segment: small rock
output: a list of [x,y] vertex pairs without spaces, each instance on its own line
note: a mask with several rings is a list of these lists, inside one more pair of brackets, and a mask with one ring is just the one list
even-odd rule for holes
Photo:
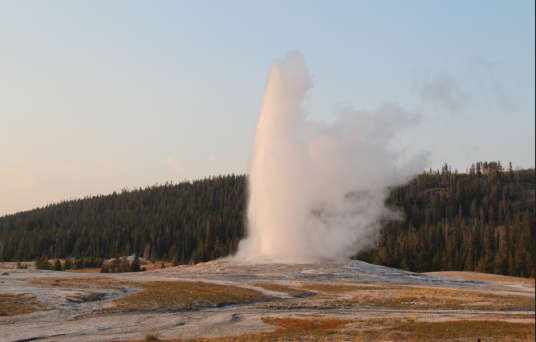
[[5,272],[4,272],[0,275],[9,275],[9,273]]

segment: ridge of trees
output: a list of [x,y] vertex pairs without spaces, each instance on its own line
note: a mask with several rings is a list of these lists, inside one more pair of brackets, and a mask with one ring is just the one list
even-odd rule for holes
[[356,259],[382,265],[417,272],[446,271],[473,271],[534,278],[534,256],[535,228],[534,224],[535,204],[535,169],[513,169],[511,163],[505,171],[499,162],[479,162],[464,173],[453,172],[446,163],[440,171],[423,172],[407,185],[392,189],[388,204],[405,214],[405,220],[387,223],[382,228],[377,239],[377,247],[357,254]]
[[89,197],[67,201],[28,211],[0,217],[0,261],[33,260],[44,257],[49,258],[102,259],[139,253],[140,257],[155,260],[173,260],[176,265],[191,262],[209,261],[236,251],[238,243],[244,234],[244,210],[246,175],[231,175],[207,178],[191,182],[171,183],[132,190],[124,189],[119,193]]
[[[70,258],[81,260],[100,260],[136,254],[147,259],[172,261],[173,265],[204,262],[234,253],[240,240],[245,234],[246,175],[229,175],[208,178],[191,182],[170,183],[132,190],[124,189],[119,193],[66,201],[41,208],[0,217],[0,261],[35,260]],[[447,270],[466,270],[517,276],[534,276],[534,255],[535,169],[513,169],[511,165],[505,170],[499,162],[477,162],[462,174],[445,164],[441,170],[425,171],[406,185],[392,188],[387,204],[405,215],[405,219],[394,222],[385,222],[377,237],[375,247],[361,252],[354,258],[387,266],[420,272]]]

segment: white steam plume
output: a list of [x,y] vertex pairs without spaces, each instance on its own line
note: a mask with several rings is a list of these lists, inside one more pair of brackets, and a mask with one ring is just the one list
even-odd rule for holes
[[[306,93],[313,85],[302,54],[296,51],[290,51],[284,60],[275,62],[270,71],[255,137],[249,176],[249,198],[247,212],[248,236],[240,242],[236,258],[248,258],[262,256],[279,258],[296,257],[349,257],[368,244],[371,232],[377,230],[382,218],[393,219],[398,215],[385,207],[384,202],[388,195],[388,187],[406,182],[411,173],[399,164],[402,157],[390,151],[389,147],[398,131],[415,122],[415,118],[397,106],[385,105],[375,112],[344,110],[334,124],[328,124],[308,120],[304,102]],[[419,169],[421,163],[413,166]]]

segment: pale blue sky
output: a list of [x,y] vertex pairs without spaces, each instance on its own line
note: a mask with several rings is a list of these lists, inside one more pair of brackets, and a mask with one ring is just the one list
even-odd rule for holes
[[429,150],[434,169],[446,161],[462,171],[476,160],[495,160],[525,167],[534,166],[535,142],[535,25],[533,1],[80,1],[0,1],[0,216],[66,199],[171,181],[202,178],[209,175],[246,173],[255,128],[270,64],[291,49],[299,49],[305,56],[315,84],[310,93],[312,118],[328,121],[344,106],[371,110],[388,101],[423,116],[420,124],[401,137],[402,147],[412,151]]

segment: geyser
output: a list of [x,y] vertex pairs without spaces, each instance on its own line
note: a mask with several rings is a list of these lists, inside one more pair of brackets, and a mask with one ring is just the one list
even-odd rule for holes
[[[396,219],[397,213],[385,207],[385,201],[389,193],[388,187],[404,183],[412,173],[402,165],[403,156],[393,152],[392,147],[396,132],[416,122],[416,117],[393,105],[384,105],[374,111],[356,111],[349,108],[341,111],[335,123],[329,124],[308,119],[305,105],[306,93],[313,85],[302,54],[296,51],[290,51],[283,60],[275,62],[270,71],[255,136],[249,174],[249,196],[247,214],[248,233],[246,238],[240,242],[236,258],[268,257],[273,258],[306,257],[350,257],[371,242],[372,233],[378,229],[382,219]],[[417,169],[425,164],[418,163],[419,158],[407,163]]]

